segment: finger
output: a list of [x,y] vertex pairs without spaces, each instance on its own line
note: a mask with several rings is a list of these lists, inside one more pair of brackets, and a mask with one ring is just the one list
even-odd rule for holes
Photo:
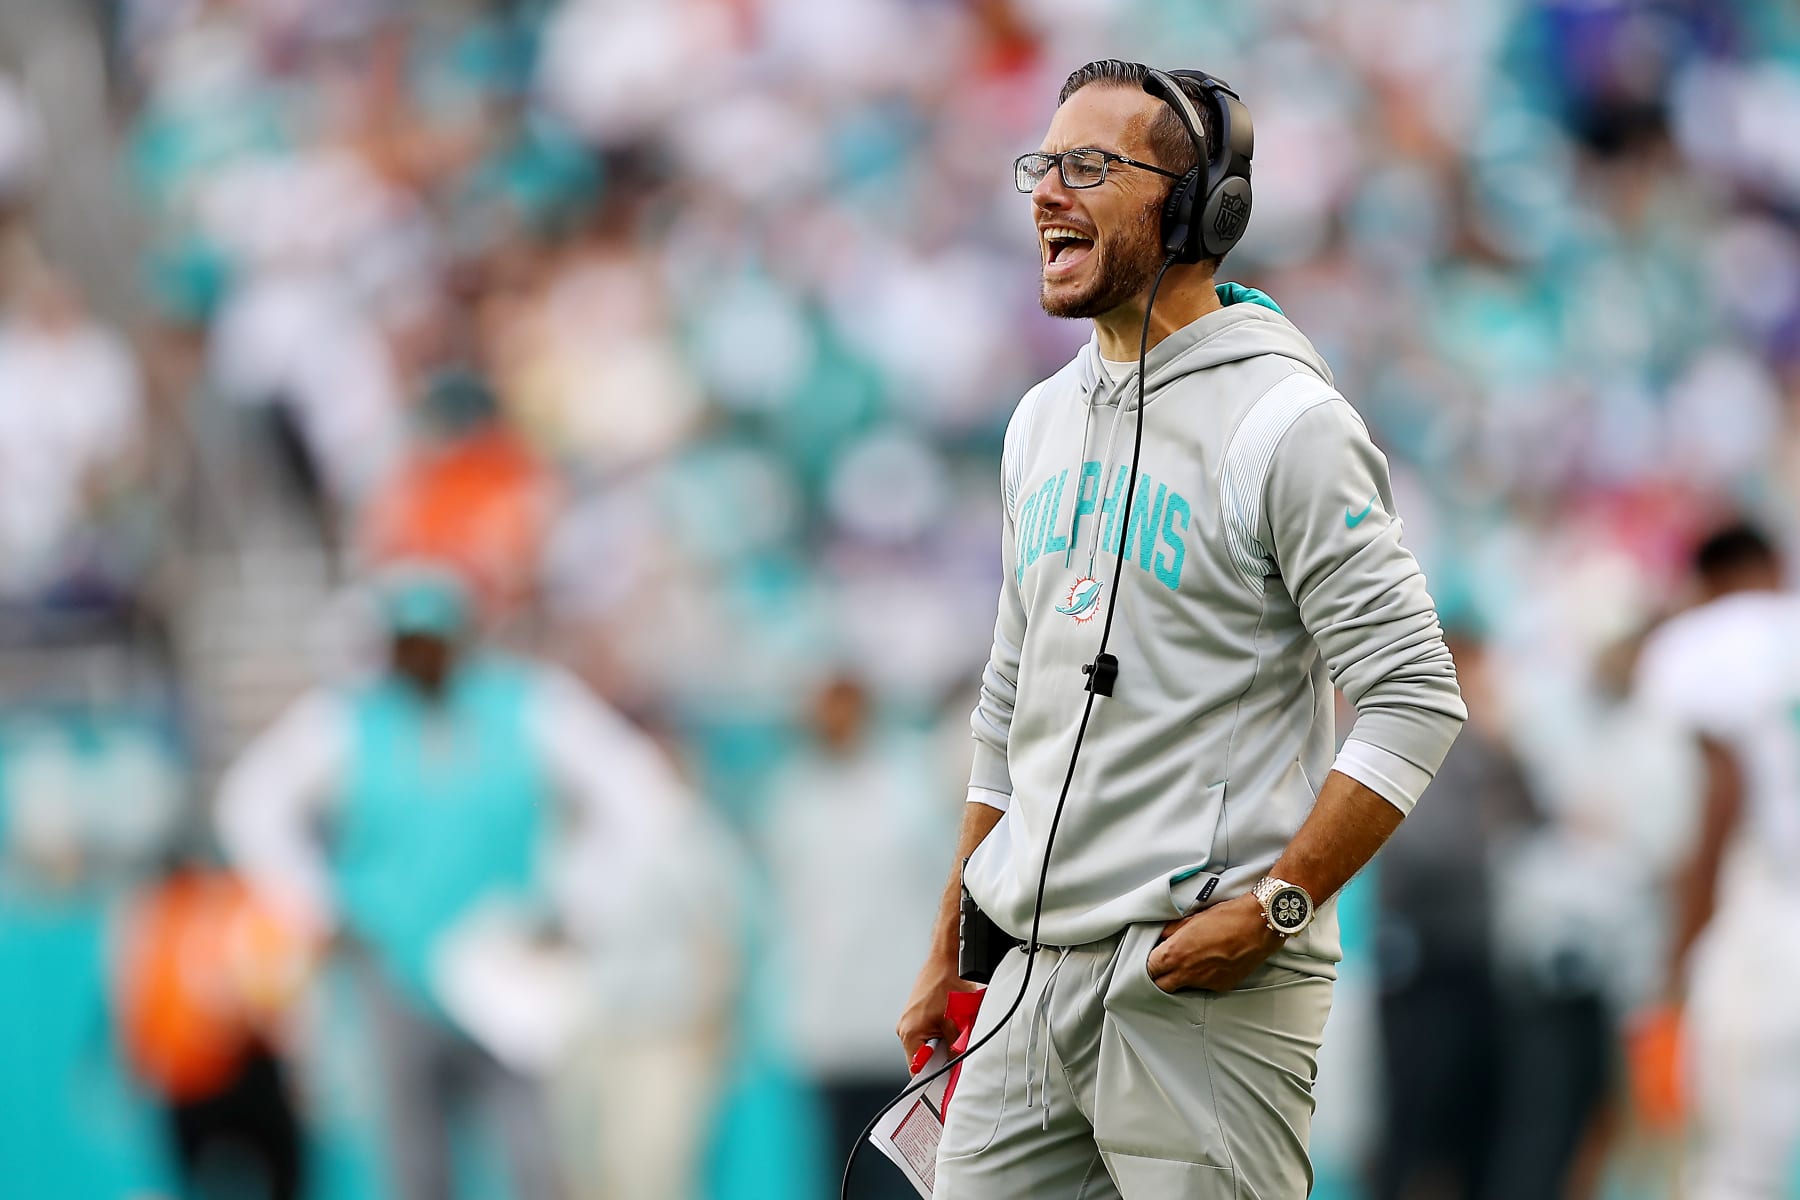
[[1167,922],[1162,930],[1161,937],[1165,939],[1172,936],[1186,925],[1194,921],[1201,916],[1202,912],[1196,912]]
[[1174,968],[1166,962],[1156,962],[1154,954],[1151,961],[1146,963],[1146,972],[1157,986],[1163,991],[1172,991],[1176,985]]
[[941,1030],[927,1038],[919,1040],[912,1048],[908,1056],[908,1075],[916,1075],[929,1064],[936,1053],[946,1048],[951,1044]]

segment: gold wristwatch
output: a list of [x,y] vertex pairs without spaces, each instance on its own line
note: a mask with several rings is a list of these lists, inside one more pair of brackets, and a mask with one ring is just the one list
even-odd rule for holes
[[1310,894],[1302,887],[1277,878],[1265,876],[1256,883],[1252,891],[1261,906],[1265,922],[1272,931],[1284,937],[1292,937],[1307,928],[1315,914],[1315,906]]

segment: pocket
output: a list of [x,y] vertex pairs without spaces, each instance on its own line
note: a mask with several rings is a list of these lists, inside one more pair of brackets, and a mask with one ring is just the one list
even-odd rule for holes
[[[940,1147],[940,1158],[967,1158],[985,1151],[994,1141],[1004,1114],[1007,1091],[1010,1080],[1013,1038],[1024,1014],[1022,1009],[992,1040],[965,1060],[950,1104]],[[992,1022],[1004,1014],[1018,988],[1024,955],[1016,949],[1006,955],[989,984],[989,998],[982,1006],[969,1044],[975,1044],[992,1029]]]
[[1154,926],[1145,926],[1153,931],[1147,940],[1147,947],[1141,955],[1136,957],[1138,970],[1152,989],[1161,994],[1171,998],[1176,994],[1163,989],[1156,981],[1149,968],[1149,959],[1163,940]]
[[1171,842],[1194,856],[1185,864],[1171,870],[1165,880],[1168,919],[1175,919],[1191,914],[1213,902],[1228,861],[1228,835],[1221,846],[1220,830],[1224,828],[1223,813],[1227,782],[1221,781],[1200,787],[1179,810],[1182,824],[1170,832]]
[[1206,907],[1213,901],[1222,876],[1205,864],[1198,864],[1173,873],[1169,877],[1167,883],[1171,920],[1183,917]]
[[1160,926],[1152,924],[1133,926],[1133,931],[1144,930],[1142,947],[1134,948],[1128,960],[1131,986],[1123,990],[1123,995],[1145,994],[1144,1009],[1158,1016],[1177,1017],[1189,1025],[1198,1026],[1204,1023],[1206,1000],[1210,994],[1197,990],[1165,991],[1150,974],[1149,959],[1160,942]]
[[1130,954],[1122,957],[1107,1002],[1096,1069],[1095,1140],[1113,1170],[1129,1168],[1133,1179],[1158,1189],[1146,1195],[1210,1195],[1218,1180],[1212,1176],[1230,1161],[1215,1111],[1205,1055],[1205,1018],[1213,996],[1204,992],[1164,993],[1148,973],[1148,956],[1157,942],[1158,926],[1132,926]]

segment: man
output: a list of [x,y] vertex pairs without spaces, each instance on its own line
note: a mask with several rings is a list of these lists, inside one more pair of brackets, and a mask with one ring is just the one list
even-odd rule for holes
[[1647,641],[1639,667],[1639,688],[1650,702],[1696,737],[1706,776],[1693,856],[1677,881],[1669,987],[1671,1008],[1684,1009],[1696,1136],[1685,1194],[1695,1200],[1760,1200],[1788,1195],[1800,1158],[1800,1007],[1792,999],[1800,984],[1800,726],[1800,599],[1782,590],[1782,565],[1768,539],[1752,528],[1737,525],[1709,537],[1695,553],[1701,604],[1660,627]]
[[[906,1077],[888,1040],[893,998],[907,988],[911,968],[930,938],[931,904],[941,883],[941,855],[953,839],[958,806],[920,762],[931,761],[923,736],[889,727],[861,678],[846,669],[830,676],[811,698],[811,740],[773,780],[770,807],[761,827],[764,855],[779,906],[779,952],[789,995],[784,1005],[790,1052],[821,1095],[837,1163],[853,1149],[867,1120],[886,1105]],[[896,1171],[867,1178],[858,1200],[909,1200],[915,1192]],[[892,960],[845,969],[869,944],[906,948]]]
[[[370,681],[308,694],[243,754],[220,785],[219,836],[234,864],[265,894],[353,953],[360,965],[387,1093],[387,1129],[395,1195],[407,1200],[447,1200],[452,1194],[450,1132],[457,1109],[474,1103],[501,1134],[519,1200],[562,1195],[540,1088],[463,1032],[448,1013],[442,987],[445,940],[485,903],[556,913],[564,929],[595,921],[596,912],[558,911],[563,880],[547,870],[550,844],[578,857],[585,909],[628,906],[662,849],[686,793],[655,747],[568,676],[476,649],[467,592],[458,578],[434,568],[395,567],[378,588],[389,641],[387,670]],[[571,830],[553,820],[557,799],[567,799],[577,815]]]
[[[1384,850],[1377,878],[1379,1003],[1385,1113],[1372,1193],[1376,1200],[1403,1200],[1428,1179],[1443,1200],[1476,1200],[1485,1195],[1499,1134],[1503,1067],[1502,993],[1494,976],[1495,882],[1491,876],[1498,847],[1520,836],[1536,818],[1537,806],[1504,729],[1485,646],[1472,634],[1448,636],[1461,690],[1472,716],[1435,776],[1438,791],[1455,796],[1454,803],[1430,805],[1405,824]],[[1507,1195],[1553,1195],[1552,1188]]]
[[[1007,430],[1003,467],[1003,581],[993,648],[972,722],[977,749],[955,871],[943,896],[933,946],[897,1028],[905,1051],[948,1031],[944,994],[955,987],[959,883],[1012,938],[1029,937],[1046,839],[1085,702],[1083,671],[1116,604],[1110,647],[1121,663],[1114,693],[1096,702],[1048,868],[1039,950],[1017,1017],[964,1067],[940,1150],[936,1195],[945,1199],[1302,1197],[1311,1185],[1307,1145],[1316,1057],[1339,951],[1332,897],[1388,837],[1431,778],[1466,715],[1431,600],[1414,559],[1401,546],[1385,462],[1309,342],[1262,295],[1214,281],[1217,258],[1169,267],[1149,320],[1148,380],[1138,409],[1134,374],[1148,291],[1163,256],[1159,218],[1174,181],[1198,161],[1200,151],[1169,103],[1145,93],[1146,67],[1107,59],[1070,75],[1040,153],[1017,164],[1040,230],[1042,306],[1052,315],[1094,320],[1095,338],[1069,365],[1026,395]],[[1014,950],[997,969],[976,1037],[991,1030],[1019,991],[1026,956]],[[1333,770],[1332,683],[1355,703],[1360,716]],[[1144,421],[1140,478],[1124,514],[1131,426]],[[1116,554],[1128,556],[1119,595],[1110,595]]]

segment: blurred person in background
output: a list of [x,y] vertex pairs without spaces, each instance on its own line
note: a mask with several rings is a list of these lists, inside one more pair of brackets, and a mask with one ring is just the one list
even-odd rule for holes
[[187,768],[157,662],[132,642],[130,625],[84,623],[52,640],[38,624],[22,646],[0,622],[0,980],[0,1133],[0,1191],[8,1195],[96,1200],[177,1196],[179,1177],[161,1089],[141,1069],[131,1028],[131,931],[146,881],[177,839],[187,795]]
[[1785,588],[1782,560],[1767,535],[1745,524],[1718,531],[1701,543],[1693,557],[1699,604],[1658,628],[1646,644],[1637,681],[1648,698],[1697,740],[1704,765],[1702,808],[1689,858],[1677,885],[1666,1003],[1686,1030],[1685,1075],[1690,1084],[1694,1136],[1683,1193],[1693,1200],[1771,1200],[1788,1195],[1800,1160],[1800,1006],[1792,1001],[1800,986],[1800,714],[1800,598]]
[[1500,847],[1535,820],[1536,804],[1500,725],[1484,645],[1470,633],[1453,631],[1447,637],[1470,718],[1433,781],[1441,802],[1424,806],[1403,824],[1384,850],[1377,870],[1378,921],[1376,939],[1385,1119],[1374,1171],[1374,1200],[1430,1197],[1445,1200],[1486,1200],[1501,1126],[1502,1006],[1492,934],[1496,861]]
[[62,822],[19,821],[18,797],[31,786],[15,778],[0,782],[8,806],[4,861],[0,861],[0,973],[9,983],[0,993],[0,1164],[6,1195],[110,1200],[117,1197],[174,1198],[179,1175],[160,1095],[135,1077],[124,1028],[116,945],[123,905],[117,878],[90,857],[83,831]]
[[[891,1014],[911,984],[911,959],[923,954],[930,937],[930,909],[941,885],[942,856],[955,837],[956,812],[941,802],[947,791],[931,766],[926,738],[884,729],[867,684],[851,672],[829,677],[812,696],[810,742],[771,782],[772,800],[761,829],[764,855],[778,898],[779,954],[790,990],[786,1003],[788,1043],[829,1110],[834,1164],[845,1162],[863,1126],[906,1082],[893,1050]],[[897,1172],[881,1170],[857,1192],[874,1200],[903,1200],[913,1192]],[[870,945],[885,949],[879,959],[869,958]]]
[[[1458,853],[1476,852],[1481,873],[1482,927],[1469,944],[1480,947],[1489,984],[1479,1035],[1485,1069],[1482,1099],[1491,1107],[1477,1137],[1487,1156],[1472,1195],[1585,1197],[1595,1194],[1612,1133],[1618,1014],[1637,989],[1658,922],[1653,825],[1669,819],[1670,792],[1643,774],[1658,769],[1679,780],[1680,757],[1642,744],[1667,732],[1623,703],[1637,640],[1628,637],[1608,645],[1559,684],[1577,694],[1558,697],[1548,684],[1520,704],[1500,685],[1492,656],[1471,648],[1465,691],[1472,687],[1488,768],[1466,779],[1467,791],[1489,802],[1481,829],[1467,831],[1467,845],[1445,842],[1440,862],[1453,867]],[[1637,905],[1642,916],[1621,932],[1590,902],[1595,889]],[[1389,1026],[1391,1043],[1403,1045],[1413,1040],[1399,1016]],[[1430,1123],[1443,1112],[1420,1106],[1419,1121]],[[1450,1111],[1463,1099],[1454,1091],[1441,1099]],[[1617,813],[1617,803],[1660,812]]]
[[[1652,1138],[1670,1133],[1655,1113],[1626,1107],[1626,1048],[1636,1024],[1630,1017],[1659,993],[1668,938],[1670,882],[1691,841],[1698,755],[1678,727],[1634,692],[1633,679],[1646,634],[1640,605],[1624,604],[1596,632],[1596,649],[1563,663],[1538,662],[1508,681],[1507,728],[1531,779],[1542,819],[1497,846],[1494,866],[1496,968],[1503,991],[1503,1098],[1492,1195],[1553,1194],[1573,1198],[1600,1194],[1610,1160],[1625,1146],[1632,1116]],[[1612,908],[1592,903],[1597,892],[1635,915],[1628,923],[1611,919]]]
[[556,1052],[533,1042],[515,1057],[503,1048],[523,1035],[501,1012],[489,1026],[482,1002],[460,1003],[445,991],[445,945],[465,923],[505,903],[553,929],[558,926],[551,846],[566,845],[594,908],[621,907],[665,851],[661,841],[685,794],[661,753],[569,676],[503,655],[482,645],[464,583],[448,571],[415,564],[392,568],[378,581],[389,659],[377,678],[352,686],[321,689],[302,699],[243,754],[220,785],[219,834],[233,861],[272,901],[358,958],[387,1094],[387,1138],[395,1194],[407,1200],[445,1200],[452,1195],[451,1122],[472,1108],[503,1142],[518,1200],[563,1195],[541,1087],[518,1064],[549,1065]]
[[54,590],[84,576],[98,584],[92,536],[109,503],[119,498],[141,458],[146,423],[138,364],[125,340],[93,319],[72,281],[33,264],[0,314],[0,600],[54,602]]
[[690,804],[674,815],[661,848],[629,889],[588,869],[593,856],[565,855],[557,890],[592,997],[570,1023],[562,1061],[544,1063],[552,1085],[572,1200],[641,1200],[705,1194],[707,1171],[738,1040],[732,1012],[743,992],[743,927],[755,919],[743,907],[753,884],[736,841],[709,812]]
[[297,1200],[305,1194],[303,1136],[289,1073],[280,1053],[281,1019],[308,971],[308,948],[300,931],[237,877],[199,862],[179,862],[133,899],[120,936],[120,1030],[135,1071],[168,1103],[175,1155],[188,1196],[218,1200],[264,1197],[268,1200]]
[[492,393],[478,374],[465,369],[446,369],[427,380],[418,419],[428,430],[407,460],[385,482],[371,501],[365,517],[367,556],[377,562],[427,560],[455,564],[477,587],[490,608],[514,611],[534,584],[544,530],[551,510],[552,477],[527,442],[503,422]]

